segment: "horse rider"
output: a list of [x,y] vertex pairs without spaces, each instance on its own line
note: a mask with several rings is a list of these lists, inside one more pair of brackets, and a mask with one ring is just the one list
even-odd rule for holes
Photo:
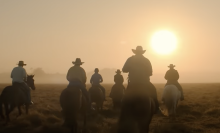
[[181,93],[181,100],[180,98],[181,101],[184,100],[183,91],[181,86],[178,81],[179,77],[179,75],[178,71],[174,69],[175,65],[171,64],[167,67],[171,68],[166,72],[164,79],[165,78],[167,81],[166,85],[168,85],[172,84],[176,86],[179,90]]
[[124,79],[122,75],[121,76],[121,71],[119,69],[116,71],[116,75],[114,76],[114,80],[115,84],[119,84],[122,85],[124,81]]
[[87,90],[86,87],[85,82],[86,84],[86,79],[87,79],[85,70],[81,67],[80,66],[85,62],[81,62],[81,59],[80,58],[76,58],[76,60],[72,62],[75,65],[73,66],[69,69],[67,74],[66,77],[69,82],[67,89],[68,88],[75,87],[79,87],[81,90],[87,101],[88,105],[91,110],[94,110],[91,104],[91,101]]
[[154,113],[158,113],[159,111],[159,105],[157,97],[157,94],[155,86],[150,82],[150,76],[152,76],[152,69],[151,62],[145,57],[142,55],[144,54],[146,50],[143,50],[142,46],[137,46],[136,49],[132,49],[132,50],[135,55],[132,56],[127,59],[122,69],[123,72],[128,73],[128,83],[127,90],[134,89],[132,86],[132,85],[139,84],[143,86],[151,92],[151,97],[154,99],[156,107],[156,112]]
[[106,101],[105,90],[105,88],[99,84],[103,82],[103,78],[102,77],[99,73],[99,69],[97,68],[95,68],[94,72],[95,72],[92,76],[90,80],[90,82],[92,85],[93,87],[94,85],[99,87],[102,91],[104,96],[104,100]]
[[113,97],[112,91],[114,91],[113,88],[115,88],[116,85],[118,90],[118,87],[122,87],[124,91],[125,89],[125,87],[123,85],[124,79],[122,75],[121,76],[121,71],[118,69],[117,68],[116,75],[114,75],[114,80],[115,84],[112,88],[111,92],[110,93],[110,97]]
[[22,67],[27,65],[23,63],[25,62],[23,61],[19,61],[18,65],[17,63],[18,66],[13,68],[12,73],[11,71],[12,84],[14,87],[15,83],[19,83],[25,91],[26,97],[27,95],[26,101],[27,99],[26,103],[27,102],[26,104],[33,104],[32,100],[31,102],[30,90],[29,86],[26,83],[27,79],[27,75],[26,70]]

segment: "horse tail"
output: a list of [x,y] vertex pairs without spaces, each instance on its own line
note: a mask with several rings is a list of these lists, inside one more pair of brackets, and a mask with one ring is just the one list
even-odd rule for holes
[[140,96],[138,95],[129,97],[131,96],[128,96],[127,98],[126,94],[123,100],[122,104],[121,111],[118,124],[118,129],[117,133],[126,132],[126,133],[137,132],[148,132],[149,130],[149,125],[152,119],[153,114],[154,116],[155,105],[154,100],[148,96]]
[[176,90],[176,86],[170,85],[168,87],[167,85],[164,89],[165,93],[164,97],[165,99],[165,104],[168,112],[167,116],[168,114],[168,116],[173,114],[175,113],[176,99],[176,94],[177,94],[175,90]]
[[65,126],[72,128],[75,131],[77,128],[77,115],[80,110],[80,109],[84,108],[81,106],[86,104],[82,104],[83,101],[81,100],[83,99],[82,92],[80,89],[74,88],[68,88],[63,90],[60,96],[60,104],[62,108],[62,112],[64,117],[64,122]]

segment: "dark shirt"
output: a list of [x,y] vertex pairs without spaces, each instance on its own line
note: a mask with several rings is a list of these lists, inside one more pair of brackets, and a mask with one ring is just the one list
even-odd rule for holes
[[164,78],[168,81],[167,82],[173,83],[171,82],[177,82],[179,78],[179,74],[177,70],[173,69],[171,69],[167,71]]
[[123,76],[120,74],[116,74],[114,77],[114,82],[118,84],[122,84],[124,81]]
[[97,73],[94,73],[91,78],[90,81],[91,84],[96,85],[100,84],[103,80],[101,75]]
[[129,73],[128,77],[129,75],[129,81],[135,83],[145,83],[145,82],[150,80],[150,76],[152,76],[152,67],[150,62],[147,58],[142,55],[135,55],[131,57],[127,59],[127,60],[124,65],[122,69],[123,72],[127,72]]

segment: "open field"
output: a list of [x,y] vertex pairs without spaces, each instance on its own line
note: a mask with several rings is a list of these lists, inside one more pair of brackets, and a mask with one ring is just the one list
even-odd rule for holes
[[[184,90],[185,96],[185,101],[181,102],[178,107],[177,112],[177,119],[175,122],[171,122],[165,117],[159,114],[154,115],[150,128],[150,133],[216,133],[220,132],[220,83],[216,84],[182,84]],[[63,132],[68,132],[68,129],[61,127],[62,122],[61,107],[60,109],[59,98],[61,92],[67,85],[47,84],[36,84],[36,90],[32,92],[32,100],[35,104],[30,107],[30,111],[29,115],[25,115],[23,109],[23,115],[16,119],[15,118],[16,114],[18,113],[16,108],[11,114],[11,122],[8,126],[3,126],[4,123],[1,119],[0,124],[0,133],[9,133],[16,132],[29,133],[33,132],[35,133],[46,132],[44,133],[52,132],[56,133]],[[88,129],[89,133],[114,133],[117,125],[117,120],[119,113],[118,111],[113,111],[111,98],[107,97],[107,101],[105,101],[104,106],[104,110],[98,113],[91,114],[88,119]],[[163,87],[164,84],[155,84],[156,88],[157,88],[158,98],[160,101]],[[107,84],[103,85],[106,89],[107,96],[109,95],[112,84]],[[0,93],[2,89],[8,84],[0,84]]]

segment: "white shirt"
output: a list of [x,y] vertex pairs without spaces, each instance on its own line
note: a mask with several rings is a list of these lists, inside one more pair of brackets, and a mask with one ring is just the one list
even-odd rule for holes
[[23,67],[19,66],[17,67],[16,67],[12,70],[11,74],[12,82],[17,82],[21,83],[24,82],[24,78],[25,80],[27,76],[26,71]]

